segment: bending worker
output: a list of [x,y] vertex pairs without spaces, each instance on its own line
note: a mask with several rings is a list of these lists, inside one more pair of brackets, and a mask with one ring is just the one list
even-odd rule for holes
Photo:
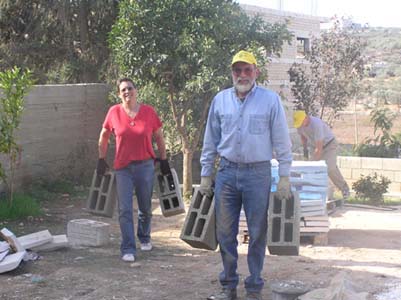
[[338,144],[333,133],[327,124],[317,117],[309,116],[302,109],[294,112],[293,116],[294,126],[297,130],[301,138],[301,140],[304,150],[304,157],[308,159],[308,140],[314,149],[312,157],[313,160],[325,160],[328,170],[329,177],[333,183],[342,193],[344,199],[348,198],[350,194],[349,186],[343,177],[337,165],[337,150]]
[[201,181],[200,192],[212,196],[212,177],[216,156],[221,157],[216,177],[216,183],[214,192],[216,216],[216,232],[223,265],[223,269],[219,277],[222,290],[207,299],[233,300],[237,298],[237,286],[239,282],[239,276],[237,272],[238,244],[237,238],[241,207],[245,212],[250,240],[249,242],[247,258],[250,275],[245,279],[246,300],[261,300],[264,281],[261,276],[264,262],[267,238],[267,215],[271,183],[271,170],[270,161],[272,157],[274,148],[279,164],[279,175],[278,192],[284,199],[291,196],[290,185],[288,177],[292,160],[291,145],[285,114],[280,98],[276,93],[256,84],[256,79],[259,74],[254,55],[246,51],[240,51],[233,58],[231,66],[231,73],[234,86],[218,93],[213,100],[209,112],[201,157]]

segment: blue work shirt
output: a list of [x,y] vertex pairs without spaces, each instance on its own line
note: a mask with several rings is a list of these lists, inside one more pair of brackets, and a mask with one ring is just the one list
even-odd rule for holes
[[279,176],[289,176],[290,168],[292,160],[291,145],[285,114],[280,98],[276,93],[263,87],[255,85],[242,102],[237,96],[234,87],[222,91],[217,94],[213,100],[210,108],[206,128],[202,152],[200,160],[202,168],[201,176],[211,176],[213,172],[215,160],[217,155],[235,163],[250,163],[270,161],[273,157],[273,149],[275,153],[275,157],[279,162]]

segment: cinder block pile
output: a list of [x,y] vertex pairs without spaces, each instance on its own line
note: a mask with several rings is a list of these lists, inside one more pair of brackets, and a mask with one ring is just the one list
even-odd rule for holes
[[0,232],[0,238],[4,241],[0,241],[0,273],[8,272],[18,267],[22,260],[27,260],[27,250],[31,250],[35,252],[40,251],[49,251],[68,246],[68,241],[66,235],[62,235],[52,236],[48,230],[44,230],[39,232],[29,234],[17,238],[11,231],[4,227]]

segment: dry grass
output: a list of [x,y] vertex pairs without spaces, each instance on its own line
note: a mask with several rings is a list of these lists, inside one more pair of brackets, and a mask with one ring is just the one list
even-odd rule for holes
[[[370,111],[357,111],[357,114],[355,114],[351,111],[342,113],[339,118],[334,123],[332,129],[337,139],[340,144],[354,144],[363,142],[364,139],[368,137],[373,138],[374,136],[374,124],[370,122]],[[393,129],[393,133],[401,132],[401,117],[399,114],[394,121]],[[396,108],[389,108],[393,110],[391,111],[396,111]]]

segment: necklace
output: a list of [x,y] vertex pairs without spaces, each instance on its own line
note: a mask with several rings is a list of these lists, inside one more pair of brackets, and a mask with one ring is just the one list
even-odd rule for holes
[[135,123],[133,119],[134,119],[137,114],[139,110],[140,105],[137,102],[132,110],[129,108],[123,106],[124,110],[127,114],[130,119],[129,125],[131,126],[135,126]]

